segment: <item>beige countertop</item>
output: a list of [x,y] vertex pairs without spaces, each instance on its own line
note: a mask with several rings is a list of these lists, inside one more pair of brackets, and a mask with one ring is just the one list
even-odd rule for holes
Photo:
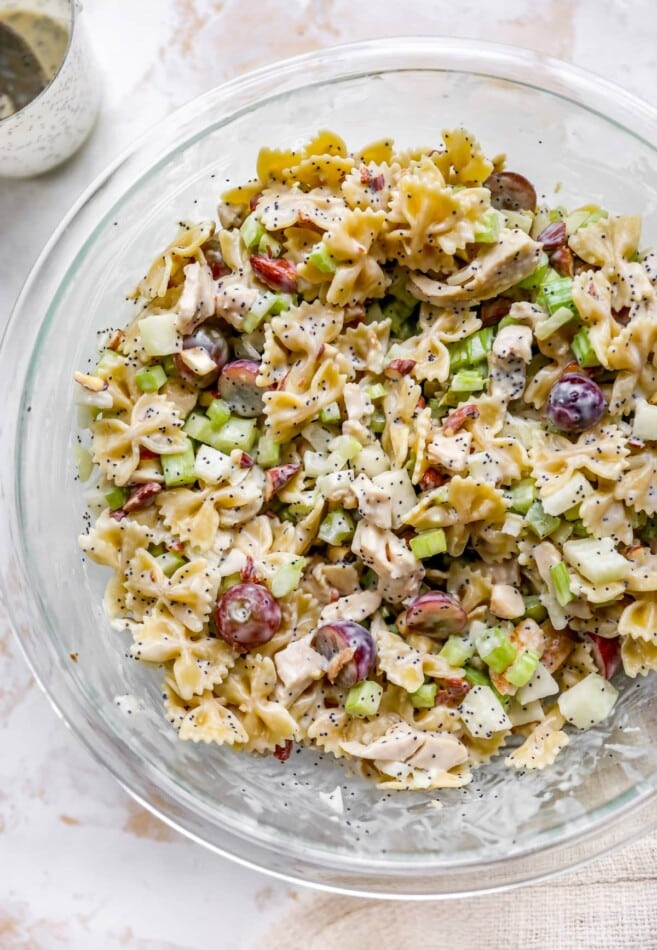
[[[0,622],[0,948],[17,948],[216,948],[230,950],[258,945],[273,950],[387,947],[480,947],[497,944],[524,950],[547,947],[657,947],[657,839],[651,839],[554,882],[510,895],[422,906],[386,904],[315,895],[232,864],[187,841],[144,811],[96,764],[56,716],[34,682],[5,623]],[[98,126],[82,152],[58,170],[31,182],[0,182],[0,319],[5,319],[35,257],[70,204],[111,159],[147,127],[189,99],[238,73],[295,53],[350,40],[415,33],[472,37],[523,45],[565,58],[602,74],[657,103],[657,14],[652,0],[464,0],[454,5],[435,0],[416,0],[411,6],[392,0],[356,4],[351,0],[161,0],[85,0],[84,14],[103,71],[104,99]]]

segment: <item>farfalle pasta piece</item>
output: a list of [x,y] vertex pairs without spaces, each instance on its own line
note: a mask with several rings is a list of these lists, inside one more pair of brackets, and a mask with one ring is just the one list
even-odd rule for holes
[[480,766],[488,763],[495,756],[499,754],[507,743],[510,732],[502,730],[495,733],[489,738],[475,738],[466,733],[462,736],[462,740],[468,751],[468,764],[472,767]]
[[[383,297],[390,280],[379,264],[372,251],[386,219],[385,213],[381,211],[355,209],[346,211],[340,221],[332,226],[323,239],[322,245],[329,258],[335,262],[336,267],[332,276],[319,274],[320,280],[330,279],[330,284],[326,293],[327,302],[338,307],[358,303],[370,298]],[[306,268],[300,268],[300,273],[311,281],[316,275],[316,271],[310,263]]]
[[119,520],[112,517],[109,510],[105,508],[87,534],[79,535],[78,542],[82,551],[96,563],[110,567],[121,573],[139,548],[146,548],[155,540],[155,532],[130,515]]
[[614,491],[614,497],[637,511],[652,515],[657,512],[657,455],[650,448],[630,456],[627,460],[622,476],[618,481]]
[[539,491],[543,490],[549,495],[553,494],[572,478],[575,472],[580,471],[595,478],[611,481],[621,481],[625,485],[627,477],[626,471],[632,460],[628,459],[629,451],[626,434],[620,426],[612,424],[603,424],[582,433],[574,444],[563,436],[552,433],[545,434],[538,438],[529,452]]
[[616,543],[631,544],[634,534],[628,513],[622,502],[615,500],[613,490],[595,490],[580,504],[580,517],[587,531],[595,538],[611,537]]
[[388,206],[396,184],[400,169],[397,164],[390,165],[386,162],[371,161],[356,164],[343,181],[341,185],[341,191],[347,205],[352,209],[367,209],[387,211]]
[[627,676],[634,678],[639,675],[645,676],[652,671],[657,671],[657,644],[647,639],[626,636],[621,642],[621,658],[624,671]]
[[387,219],[386,247],[388,254],[411,269],[444,271],[454,270],[453,259],[455,254],[474,242],[476,226],[490,206],[490,194],[485,188],[469,187],[458,190],[446,185],[445,179],[432,159],[426,156],[402,171],[397,183],[396,193],[391,197]]
[[197,489],[178,488],[162,492],[157,499],[157,505],[166,526],[183,541],[190,544],[193,549],[203,552],[209,551],[213,546],[219,529],[231,527],[251,521],[261,509],[264,499],[265,478],[261,469],[255,467],[251,469],[236,470],[234,479],[216,487]]
[[390,320],[382,320],[370,324],[362,323],[345,329],[335,346],[347,362],[354,375],[359,372],[382,373],[384,366],[384,360],[389,347],[390,327]]
[[446,485],[428,493],[419,502],[405,517],[404,522],[420,530],[457,525],[467,525],[481,521],[498,525],[503,523],[506,512],[506,505],[502,492],[490,485],[478,483],[469,477],[465,478],[455,474]]
[[286,231],[294,227],[306,227],[315,232],[317,241],[317,233],[329,230],[331,226],[340,221],[346,210],[344,202],[329,189],[320,189],[316,188],[308,193],[295,186],[288,188],[268,189],[264,191],[258,203],[257,214],[262,225],[270,232]]
[[553,763],[559,753],[569,742],[568,735],[560,729],[565,721],[563,716],[554,708],[546,716],[532,731],[523,744],[516,749],[506,758],[505,763],[517,769],[540,770]]
[[271,658],[255,654],[238,659],[229,677],[214,692],[239,711],[239,720],[249,736],[246,746],[248,750],[262,753],[274,750],[276,746],[298,737],[298,725],[284,705],[271,698],[274,693],[277,679],[275,666]]
[[598,673],[598,668],[593,655],[590,642],[584,641],[577,644],[559,670],[559,683],[562,690],[569,689],[591,673]]
[[197,558],[182,565],[169,578],[165,575],[159,562],[144,549],[139,549],[127,566],[125,586],[127,593],[126,603],[129,610],[138,616],[144,616],[146,612],[160,608],[167,611],[177,620],[192,632],[201,632],[215,600],[219,579],[217,573],[204,558]]
[[657,653],[657,598],[654,593],[646,596],[639,596],[625,607],[618,621],[618,632],[620,636],[635,640],[639,640],[655,645]]
[[445,148],[439,148],[432,156],[433,161],[438,165],[446,181],[454,185],[464,186],[483,185],[494,170],[494,163],[485,156],[478,141],[469,131],[462,127],[451,129],[445,129],[441,132]]
[[619,310],[639,300],[654,299],[654,290],[642,265],[633,259],[638,249],[641,233],[641,218],[637,215],[621,215],[602,219],[576,231],[569,239],[569,245],[582,260],[600,267],[603,274],[613,287],[613,308]]
[[157,454],[167,455],[183,452],[188,442],[187,437],[182,430],[182,423],[172,403],[158,393],[144,393],[137,401],[132,409],[129,423],[119,418],[100,419],[95,424],[93,434],[93,459],[103,474],[120,486],[126,485],[139,465],[141,448]]
[[165,707],[168,719],[177,730],[179,738],[183,741],[233,745],[244,745],[248,740],[248,735],[235,714],[209,690],[199,696],[195,696],[188,700],[184,700],[177,694],[174,683],[169,679],[165,684]]
[[189,700],[195,695],[201,695],[223,681],[234,664],[237,656],[228,644],[217,638],[203,636],[194,638],[181,621],[161,606],[147,613],[139,624],[133,627],[133,643],[130,655],[147,662],[160,663],[172,662],[171,675],[177,694],[184,700]]
[[202,247],[214,234],[215,223],[209,220],[198,223],[182,223],[174,239],[155,260],[153,264],[133,293],[134,298],[142,297],[148,300],[164,297],[172,280],[181,277],[183,268],[192,260],[205,263]]
[[392,460],[394,468],[402,468],[408,456],[411,423],[421,394],[421,389],[409,376],[405,376],[388,387],[388,393],[382,402],[386,420],[382,438],[382,446]]

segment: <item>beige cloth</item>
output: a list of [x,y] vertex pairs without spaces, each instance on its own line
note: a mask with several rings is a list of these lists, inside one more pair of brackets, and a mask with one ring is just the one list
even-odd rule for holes
[[444,950],[601,950],[650,950],[657,947],[657,834],[638,844],[629,846],[576,872],[560,876],[545,883],[498,894],[436,902],[382,902],[320,894],[301,896],[297,907],[276,922],[252,950]]

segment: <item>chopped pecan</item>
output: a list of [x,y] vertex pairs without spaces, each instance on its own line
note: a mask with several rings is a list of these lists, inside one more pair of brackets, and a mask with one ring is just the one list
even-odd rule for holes
[[487,327],[497,325],[502,318],[508,314],[511,307],[512,301],[508,298],[502,296],[482,302],[479,315],[483,327]]
[[142,509],[148,506],[152,500],[161,490],[161,486],[158,482],[152,481],[133,487],[123,506],[123,511],[127,513]]
[[283,745],[277,745],[274,750],[274,757],[281,762],[285,762],[289,759],[292,749],[292,740],[286,740]]
[[265,501],[270,501],[272,497],[298,473],[301,467],[300,463],[289,463],[282,465],[273,467],[265,471],[266,483],[264,494]]
[[384,375],[389,378],[394,379],[399,379],[412,372],[412,371],[416,365],[416,361],[411,359],[394,359],[384,368]]
[[462,701],[470,690],[470,685],[466,680],[458,678],[450,679],[444,681],[445,685],[436,693],[435,705],[458,706]]
[[560,276],[565,277],[573,277],[574,269],[573,255],[570,249],[566,246],[562,246],[555,250],[550,256],[550,263]]
[[250,262],[255,274],[272,290],[290,293],[296,292],[298,284],[296,266],[291,262],[284,259],[272,259],[265,255],[257,254],[250,256]]
[[447,476],[434,468],[430,467],[424,472],[421,478],[419,484],[421,491],[428,491],[439,487],[447,481]]
[[543,244],[544,251],[549,252],[554,251],[566,244],[567,234],[565,221],[560,220],[549,223],[536,238],[537,242]]
[[469,420],[474,420],[478,418],[480,413],[478,407],[473,404],[467,404],[460,407],[448,415],[442,426],[442,430],[445,435],[450,436],[456,434],[464,425]]

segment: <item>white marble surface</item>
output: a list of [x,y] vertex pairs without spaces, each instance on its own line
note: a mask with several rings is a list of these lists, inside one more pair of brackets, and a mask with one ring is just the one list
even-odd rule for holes
[[[566,58],[607,76],[657,102],[657,17],[653,0],[464,0],[457,4],[417,0],[411,6],[392,0],[354,4],[352,0],[172,0],[85,0],[85,16],[103,73],[105,97],[96,131],[81,153],[58,170],[31,182],[0,182],[0,318],[4,320],[34,259],[70,204],[107,162],[147,127],[190,98],[247,69],[312,48],[355,39],[413,33],[458,35],[520,44]],[[168,829],[138,806],[96,765],[53,713],[33,681],[5,624],[0,626],[0,947],[5,948],[184,948],[217,947],[225,950],[270,944],[262,937],[270,926],[285,928],[285,916],[302,900],[310,917],[321,899],[223,861]],[[609,887],[610,899],[625,900],[613,875],[613,861],[588,868],[586,885]],[[566,906],[569,891],[564,882],[553,886],[555,912]],[[364,902],[339,901],[330,905],[339,915],[355,912]],[[654,946],[630,931],[616,946]],[[410,947],[402,933],[388,932],[388,947]],[[594,920],[579,946],[596,946]],[[456,905],[442,906],[442,921],[458,911]],[[334,945],[320,933],[312,947]],[[441,946],[435,930],[425,946]],[[648,877],[653,880],[657,873],[648,860]],[[506,946],[517,946],[506,932]]]

